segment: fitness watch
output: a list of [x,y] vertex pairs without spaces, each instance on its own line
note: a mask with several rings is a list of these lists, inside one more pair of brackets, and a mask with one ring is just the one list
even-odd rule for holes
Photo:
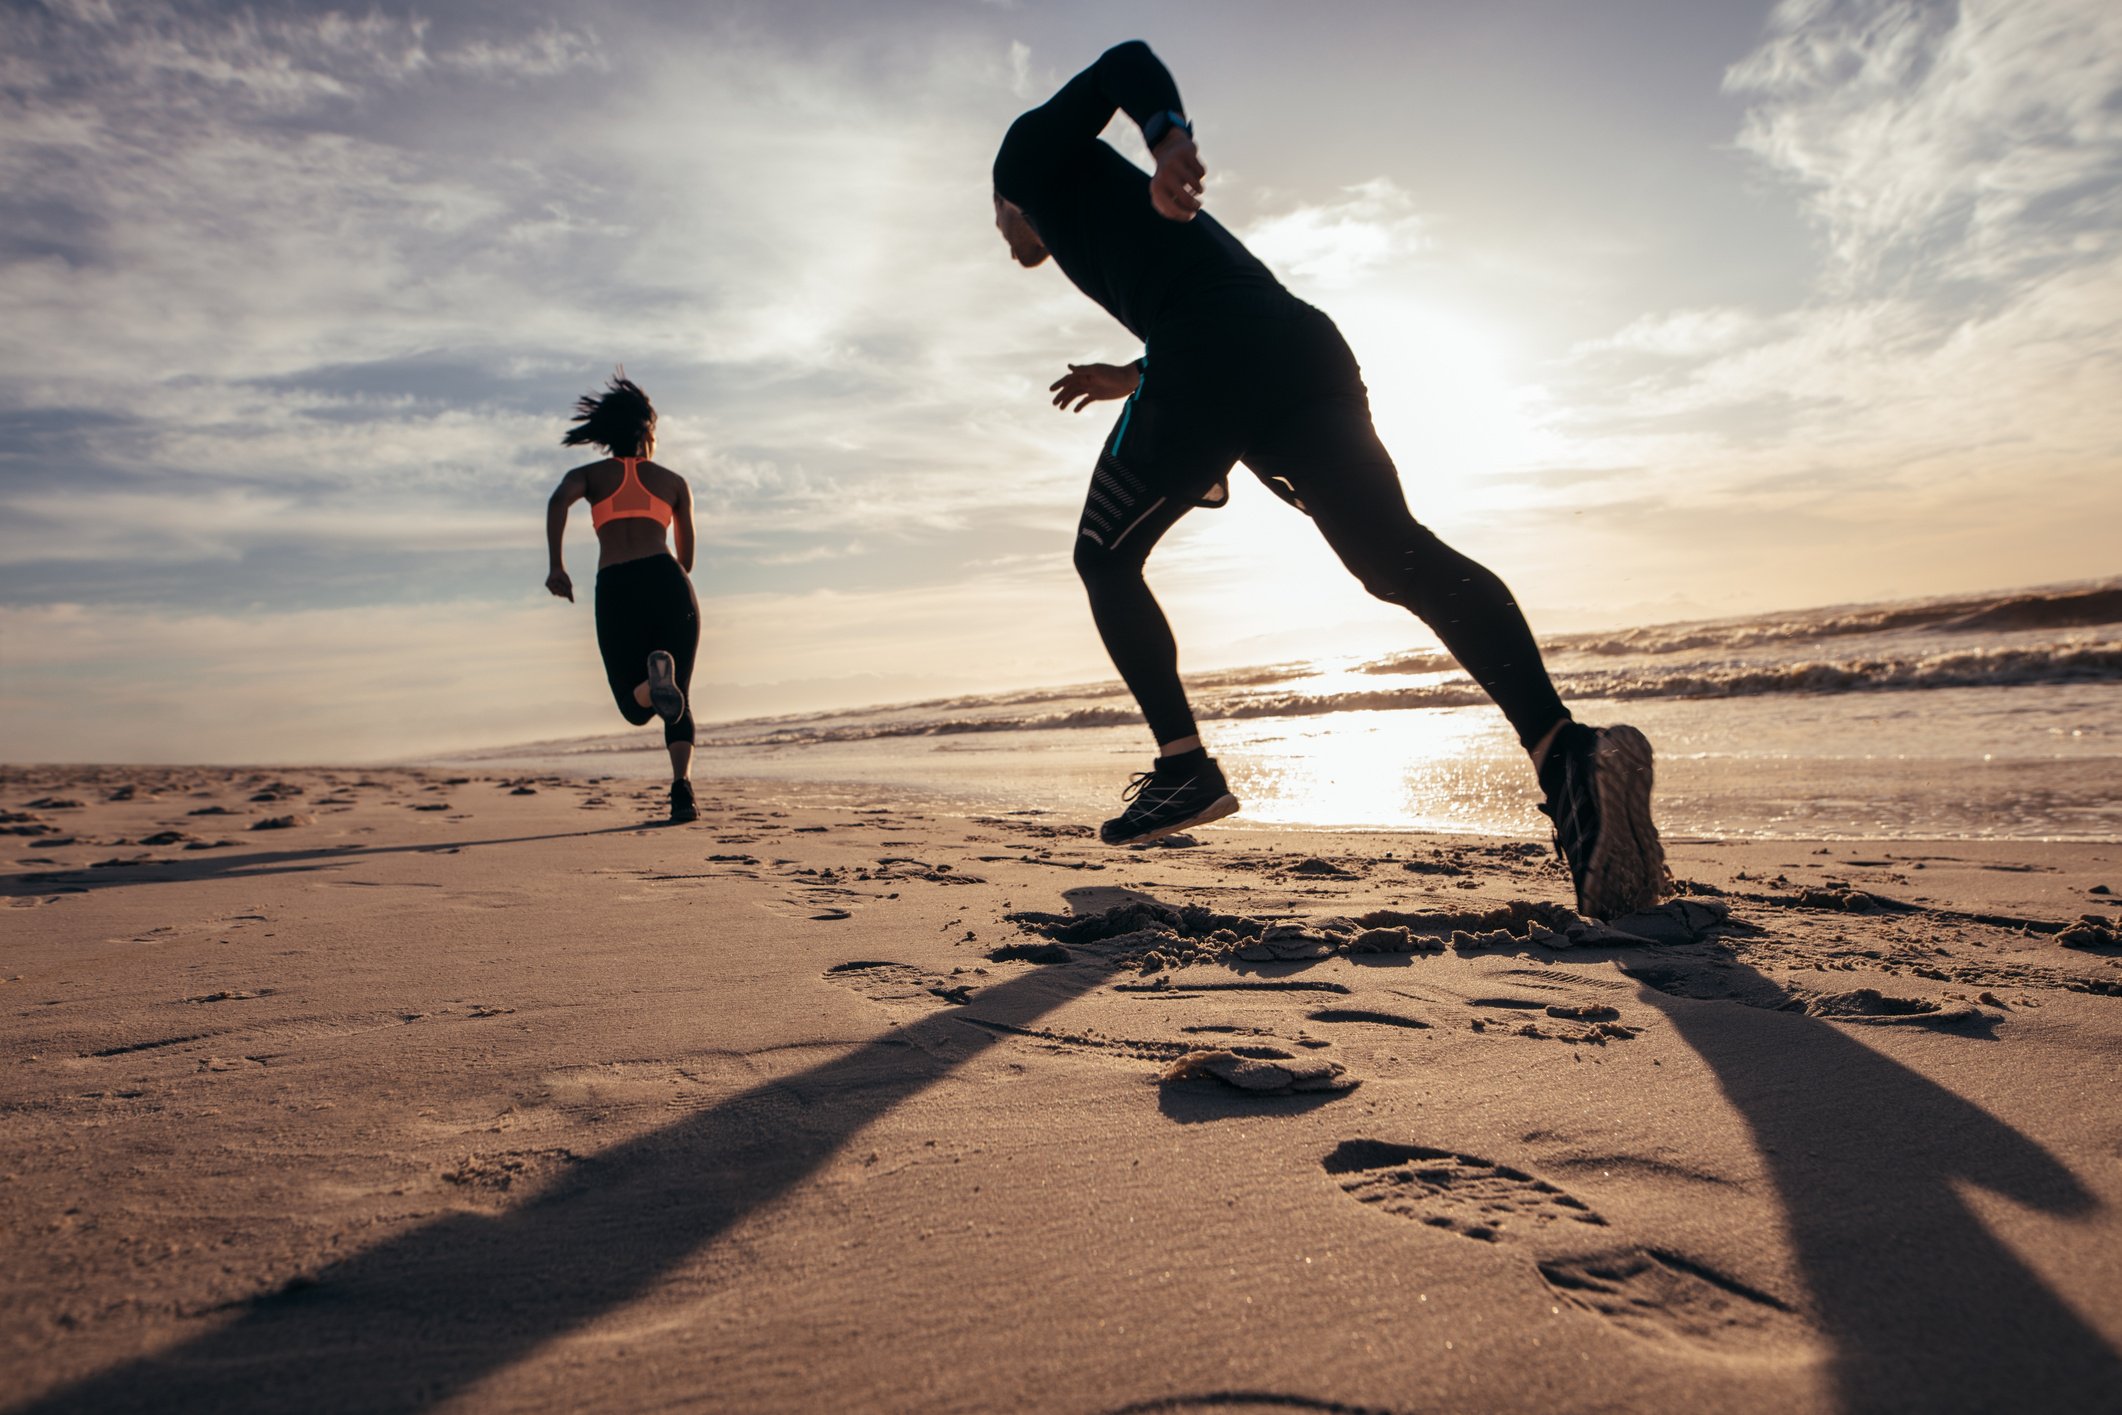
[[1153,151],[1163,139],[1174,129],[1183,129],[1191,137],[1194,125],[1181,113],[1174,110],[1166,110],[1152,116],[1142,126],[1142,133],[1146,145]]

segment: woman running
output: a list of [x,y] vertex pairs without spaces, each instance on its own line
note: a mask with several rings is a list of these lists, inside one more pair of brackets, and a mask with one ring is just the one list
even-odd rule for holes
[[[660,715],[672,766],[670,821],[683,824],[699,818],[689,778],[695,733],[688,697],[699,637],[699,606],[688,577],[696,554],[692,501],[685,478],[653,462],[657,415],[647,395],[622,374],[611,379],[603,396],[583,396],[562,445],[598,445],[611,456],[567,471],[549,501],[547,523],[550,572],[545,583],[552,595],[574,601],[573,584],[562,565],[562,541],[571,504],[588,499],[599,546],[595,615],[598,640],[609,683],[621,714],[636,726]],[[664,536],[675,530],[675,559]]]

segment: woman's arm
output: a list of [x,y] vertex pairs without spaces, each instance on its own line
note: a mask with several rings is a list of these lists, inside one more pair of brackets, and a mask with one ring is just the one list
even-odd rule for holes
[[696,545],[693,502],[688,484],[681,476],[679,497],[673,506],[673,529],[677,558],[683,570],[689,574],[694,568]]
[[549,574],[544,584],[552,594],[572,602],[574,598],[571,580],[563,568],[562,546],[569,510],[573,502],[587,496],[586,477],[581,468],[568,471],[548,501],[546,524],[549,558]]

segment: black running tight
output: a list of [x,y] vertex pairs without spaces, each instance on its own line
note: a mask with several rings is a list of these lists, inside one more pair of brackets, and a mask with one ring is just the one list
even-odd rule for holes
[[1548,676],[1532,633],[1504,583],[1486,568],[1446,545],[1411,517],[1396,470],[1372,428],[1366,396],[1352,356],[1327,317],[1290,298],[1286,308],[1246,311],[1246,318],[1205,320],[1152,337],[1144,386],[1123,413],[1102,453],[1080,525],[1074,554],[1102,640],[1160,744],[1195,735],[1195,721],[1178,676],[1175,638],[1142,575],[1145,562],[1160,537],[1196,504],[1213,497],[1234,464],[1241,460],[1265,483],[1310,515],[1336,554],[1371,594],[1414,612],[1501,709],[1528,748],[1568,715]]
[[687,696],[687,710],[676,722],[664,724],[665,744],[696,740],[689,693],[700,633],[699,606],[689,579],[674,557],[663,553],[604,567],[597,571],[595,617],[600,650],[615,703],[627,721],[639,727],[655,716],[653,708],[638,704],[633,691],[647,679],[647,657],[658,648],[673,655],[677,683]]

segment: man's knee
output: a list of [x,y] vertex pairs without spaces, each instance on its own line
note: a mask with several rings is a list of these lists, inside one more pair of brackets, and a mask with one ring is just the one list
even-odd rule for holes
[[1413,552],[1396,555],[1369,557],[1347,564],[1365,591],[1379,600],[1412,610],[1418,610],[1419,592],[1419,577]]
[[629,724],[636,726],[646,725],[656,715],[653,707],[641,705],[634,698],[631,690],[622,691],[615,688],[615,700],[622,715]]
[[1140,576],[1142,562],[1139,558],[1111,551],[1087,534],[1078,534],[1073,555],[1074,567],[1085,585],[1091,589]]
[[1448,583],[1464,560],[1424,528],[1418,526],[1372,553],[1347,561],[1366,591],[1382,601],[1400,606],[1426,619],[1442,597],[1449,594]]

